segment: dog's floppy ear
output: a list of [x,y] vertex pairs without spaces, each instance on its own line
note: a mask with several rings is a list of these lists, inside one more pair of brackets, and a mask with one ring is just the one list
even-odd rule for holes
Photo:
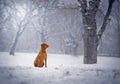
[[42,43],[41,46],[42,48],[44,45],[44,43]]

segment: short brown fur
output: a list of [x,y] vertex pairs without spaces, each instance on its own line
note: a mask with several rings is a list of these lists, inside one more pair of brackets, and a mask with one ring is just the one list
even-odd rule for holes
[[46,68],[47,66],[47,57],[46,48],[50,47],[49,46],[48,44],[44,43],[41,44],[41,49],[38,54],[34,62],[34,66],[37,67],[43,67],[45,65]]

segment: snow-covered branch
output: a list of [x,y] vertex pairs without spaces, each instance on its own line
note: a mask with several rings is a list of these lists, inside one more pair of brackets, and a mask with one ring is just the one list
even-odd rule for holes
[[109,17],[112,10],[112,7],[115,0],[109,0],[109,3],[107,11],[105,17],[104,15],[104,19],[101,27],[99,30],[97,36],[98,34],[98,40],[97,40],[98,42],[101,38],[101,37],[103,34],[105,30],[108,23]]

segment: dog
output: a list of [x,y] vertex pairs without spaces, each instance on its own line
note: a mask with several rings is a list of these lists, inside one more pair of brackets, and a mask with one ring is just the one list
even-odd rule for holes
[[41,45],[41,49],[38,54],[34,62],[34,67],[43,67],[45,65],[46,68],[47,66],[47,57],[46,48],[48,48],[50,46],[46,43],[42,43]]

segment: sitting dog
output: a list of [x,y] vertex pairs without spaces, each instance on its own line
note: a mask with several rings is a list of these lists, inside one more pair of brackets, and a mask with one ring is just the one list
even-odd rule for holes
[[41,49],[38,54],[34,62],[34,66],[37,67],[43,67],[45,65],[46,68],[47,66],[47,57],[46,48],[50,47],[49,46],[48,44],[44,43],[41,44]]

